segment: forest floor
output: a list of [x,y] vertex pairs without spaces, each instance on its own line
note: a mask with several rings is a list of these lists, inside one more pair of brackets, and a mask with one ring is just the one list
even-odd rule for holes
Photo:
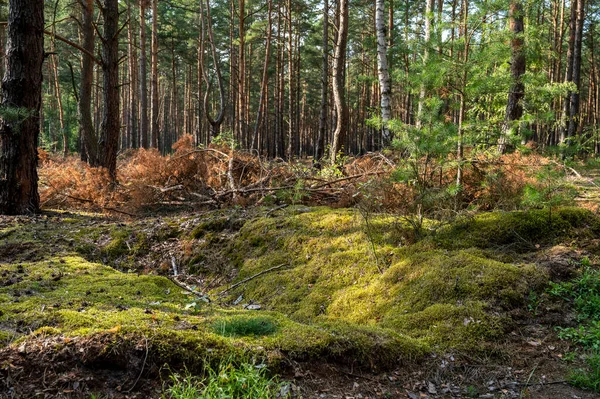
[[[170,373],[185,370],[200,374],[204,364],[224,357],[259,360],[281,376],[286,391],[303,398],[595,398],[599,395],[567,384],[570,371],[585,366],[574,345],[557,337],[556,327],[578,326],[571,305],[548,294],[548,285],[571,280],[581,273],[583,258],[596,267],[600,256],[600,220],[594,213],[577,208],[481,214],[443,227],[416,239],[403,219],[389,215],[365,215],[353,209],[297,206],[272,206],[126,219],[77,212],[47,211],[32,217],[0,216],[0,398],[51,397],[77,398],[81,397],[160,398]],[[580,187],[580,200],[588,209],[597,206],[600,196],[597,173],[585,171],[573,181]],[[227,328],[254,323],[273,328],[262,331],[224,333]]]

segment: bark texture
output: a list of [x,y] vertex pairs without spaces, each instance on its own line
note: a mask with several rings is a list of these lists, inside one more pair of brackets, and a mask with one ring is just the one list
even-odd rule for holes
[[98,152],[98,141],[92,119],[91,107],[93,80],[93,71],[95,60],[88,54],[93,54],[95,43],[95,35],[93,25],[93,8],[94,0],[81,0],[82,14],[82,31],[83,41],[82,46],[88,53],[82,53],[82,65],[80,81],[80,86],[78,106],[79,133],[82,143],[81,159],[87,162],[94,167],[99,165]]
[[43,41],[44,27],[44,0],[10,0],[7,37],[5,73],[2,83],[2,98],[0,106],[0,214],[24,214],[39,211],[37,163],[37,144],[39,131],[42,79],[42,68],[44,57]]
[[525,87],[522,78],[526,70],[526,62],[524,48],[524,27],[523,8],[520,0],[513,0],[510,5],[509,14],[509,27],[512,35],[511,44],[511,78],[512,82],[508,97],[505,120],[503,126],[498,149],[499,153],[504,153],[509,135],[517,127],[513,125],[523,116],[523,101],[525,94]]
[[101,165],[107,169],[112,180],[116,182],[116,163],[118,148],[118,144],[120,129],[120,108],[119,85],[118,70],[119,66],[118,49],[118,21],[119,17],[118,8],[118,0],[105,0],[103,11],[104,26],[103,37],[103,99],[104,103],[100,145],[101,159]]
[[345,99],[344,84],[345,78],[344,74],[345,66],[345,57],[348,35],[348,19],[349,17],[348,0],[339,0],[338,21],[338,31],[334,54],[333,77],[333,98],[337,116],[336,119],[336,127],[333,134],[333,139],[331,148],[330,161],[332,165],[335,164],[337,155],[341,148],[347,132],[348,118],[348,111]]

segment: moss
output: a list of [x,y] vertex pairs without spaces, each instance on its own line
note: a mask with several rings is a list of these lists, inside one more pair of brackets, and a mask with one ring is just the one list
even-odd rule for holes
[[111,239],[109,243],[102,248],[102,254],[113,260],[118,257],[126,254],[130,251],[130,247],[127,245],[127,241],[130,237],[131,233],[125,229],[115,229],[111,231]]
[[[249,351],[274,361],[281,358],[281,354],[305,358],[312,356],[337,356],[340,351],[349,355],[359,343],[350,339],[342,340],[340,335],[325,327],[294,322],[279,313],[254,314],[243,310],[225,311],[216,306],[206,305],[196,310],[187,309],[185,305],[194,300],[166,278],[119,272],[110,267],[87,261],[76,255],[63,256],[14,266],[2,265],[0,270],[22,270],[23,280],[9,286],[0,288],[0,297],[7,300],[0,302],[0,339],[3,345],[14,339],[8,332],[17,329],[35,331],[21,338],[25,340],[44,338],[53,335],[68,337],[113,337],[109,340],[127,348],[146,341],[154,358],[177,365],[199,366],[208,358],[218,358],[224,356],[237,356]],[[256,321],[261,327],[266,320],[271,328],[259,332],[255,330],[239,334],[239,329],[226,337],[216,333],[214,326],[229,324],[234,320]],[[357,361],[367,365],[380,361],[368,350],[363,350]],[[412,353],[421,353],[420,345],[416,342],[409,345]]]
[[546,209],[512,212],[494,212],[481,214],[461,223],[454,224],[440,231],[434,239],[436,244],[447,249],[503,247],[520,251],[531,251],[537,245],[547,245],[566,239],[584,236],[591,236],[600,232],[600,220],[588,210],[580,208],[560,208],[552,211]]
[[514,246],[523,251],[526,239],[529,251],[538,243],[547,244],[593,234],[599,222],[589,211],[569,208],[555,210],[549,222],[547,209],[522,212],[481,214],[473,219],[443,228],[435,235],[409,246],[402,246],[404,223],[389,215],[374,215],[367,230],[364,219],[353,210],[343,209],[314,208],[307,212],[297,213],[292,207],[277,217],[252,221],[246,224],[227,249],[232,264],[239,268],[238,281],[277,265],[286,266],[249,281],[231,292],[231,300],[241,295],[266,307],[283,313],[300,322],[331,321],[386,328],[419,340],[423,344],[445,349],[454,347],[477,349],[490,340],[498,338],[511,324],[509,312],[526,306],[529,293],[542,290],[548,282],[548,273],[532,264],[522,263],[515,257],[493,255],[489,249],[501,245]]

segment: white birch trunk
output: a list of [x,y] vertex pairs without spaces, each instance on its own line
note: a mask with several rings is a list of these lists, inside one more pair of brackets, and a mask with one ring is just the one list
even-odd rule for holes
[[382,123],[382,135],[383,145],[388,145],[391,137],[390,132],[388,127],[388,123],[391,118],[391,107],[390,103],[391,91],[391,83],[388,69],[387,54],[386,30],[384,12],[384,8],[385,0],[376,0],[376,11],[375,20],[376,24],[377,44],[378,77],[381,91],[380,100]]

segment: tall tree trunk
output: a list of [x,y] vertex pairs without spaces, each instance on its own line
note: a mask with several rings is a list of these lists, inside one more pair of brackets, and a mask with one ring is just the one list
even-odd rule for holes
[[[384,15],[384,10],[385,0],[377,0],[375,18],[376,24],[377,46],[378,76],[380,87],[380,98],[382,125],[381,128],[383,145],[389,145],[390,139],[390,133],[388,125],[391,115],[391,106],[390,102],[391,96],[391,84],[387,60],[386,29]],[[428,0],[428,5],[432,0]]]
[[238,26],[239,34],[238,57],[238,99],[237,106],[238,138],[240,143],[244,140],[246,132],[246,123],[244,110],[246,106],[246,96],[245,92],[246,78],[245,40],[245,0],[239,0],[238,6],[239,22]]
[[78,106],[79,134],[82,144],[81,154],[81,159],[88,162],[90,165],[95,167],[99,165],[98,151],[98,140],[92,119],[91,107],[93,84],[94,61],[90,55],[93,54],[95,46],[95,34],[93,24],[93,10],[94,0],[81,0],[82,14],[82,28],[81,28],[83,39],[82,47],[89,53],[82,53],[82,65],[80,79],[80,86]]
[[[462,58],[463,71],[461,80],[460,103],[458,114],[457,154],[457,168],[456,185],[460,187],[462,184],[464,153],[464,120],[466,109],[466,88],[468,76],[468,64],[470,44],[470,37],[468,34],[468,14],[469,6],[468,0],[462,0],[463,11],[462,9],[462,18],[461,35],[464,39],[465,43]],[[458,197],[457,195],[457,206],[458,204]]]
[[288,47],[288,68],[287,72],[288,90],[288,135],[287,150],[286,152],[288,161],[292,159],[294,155],[294,148],[295,132],[293,108],[294,106],[294,90],[295,92],[293,74],[294,69],[293,58],[293,36],[292,13],[292,4],[291,0],[287,0],[287,7]]
[[[431,38],[431,30],[433,15],[434,0],[426,0],[425,21],[425,35],[424,40],[423,59],[423,63],[424,69],[427,65],[429,56],[429,50]],[[422,126],[424,100],[426,94],[424,81],[421,84],[417,109],[416,127],[419,128]],[[425,76],[425,70],[421,76]]]
[[139,72],[139,88],[140,110],[140,126],[141,146],[148,149],[150,145],[149,134],[148,103],[147,76],[147,53],[146,48],[147,44],[146,33],[146,14],[147,0],[140,0],[140,49]]
[[9,0],[9,10],[5,66],[5,73],[2,83],[2,98],[0,106],[0,214],[22,214],[35,212],[39,210],[37,163],[37,142],[40,129],[39,116],[41,106],[42,68],[44,57],[43,39],[44,25],[44,0]]
[[348,111],[344,93],[345,83],[344,69],[345,65],[345,56],[347,44],[348,32],[349,5],[348,0],[339,0],[338,10],[339,18],[339,22],[337,32],[337,38],[335,46],[333,69],[333,95],[336,112],[336,127],[333,134],[333,139],[331,148],[330,161],[333,166],[335,164],[337,155],[340,150],[345,138],[347,131]]
[[131,4],[132,0],[128,0],[128,16],[129,20],[128,29],[128,50],[129,62],[128,66],[129,80],[129,96],[128,100],[129,104],[129,109],[127,125],[128,134],[131,148],[139,148],[138,123],[138,104],[137,102],[138,96],[136,95],[138,86],[137,59],[137,53],[134,30],[132,21]]
[[512,35],[511,44],[511,79],[512,81],[507,101],[506,114],[498,147],[498,151],[501,155],[505,151],[508,138],[514,130],[518,130],[518,126],[513,125],[523,116],[523,106],[522,102],[525,94],[525,87],[522,78],[526,70],[526,63],[524,47],[524,23],[523,8],[520,0],[512,0],[509,11],[509,27]]
[[118,68],[119,63],[118,50],[118,37],[119,23],[118,0],[104,0],[103,13],[103,20],[104,24],[103,35],[103,50],[102,54],[103,66],[103,99],[104,103],[102,125],[101,130],[100,153],[101,166],[105,167],[108,171],[112,181],[116,183],[116,162],[120,129],[119,87]]
[[[210,5],[209,0],[206,0],[205,9],[201,0],[200,4],[201,12],[201,49],[202,59],[200,63],[202,66],[202,75],[207,88],[204,97],[204,113],[211,127],[211,134],[213,138],[220,134],[220,127],[223,121],[225,112],[225,94],[223,80],[221,73],[219,60],[218,59],[212,29],[212,21],[210,13]],[[219,91],[219,111],[216,117],[213,118],[209,108],[209,101],[212,84],[205,67],[203,59],[204,55],[204,45],[207,34],[211,54]]]
[[151,114],[151,144],[153,148],[158,148],[159,144],[159,125],[158,121],[159,117],[159,104],[158,81],[158,0],[152,0],[152,31],[151,54],[151,101],[152,105]]
[[318,135],[315,144],[314,158],[316,162],[319,162],[323,156],[324,150],[324,141],[327,134],[327,120],[328,102],[329,80],[329,8],[329,4],[328,0],[324,0],[323,17],[323,29],[321,79],[321,96],[320,111]]
[[568,122],[567,138],[575,137],[580,121],[580,93],[582,88],[581,83],[582,42],[585,13],[585,0],[578,0],[577,7],[576,25],[575,34],[575,39],[573,51],[573,57],[572,80],[576,87],[576,90],[571,93],[569,118]]
[[[575,43],[577,20],[577,8],[578,0],[572,0],[571,4],[571,8],[569,28],[569,37],[567,53],[567,59],[565,77],[564,83],[573,82],[573,70]],[[570,102],[571,104],[571,92],[569,91],[563,101],[563,109],[561,121],[560,142],[563,146],[561,149],[561,156],[565,156],[564,149],[564,145],[567,145],[568,130],[571,117],[570,113],[571,109]]]
[[272,28],[272,0],[268,0],[268,16],[265,55],[262,74],[261,88],[258,106],[257,117],[255,124],[254,132],[250,149],[258,149],[259,155],[261,151],[261,143],[259,137],[259,131],[263,123],[265,103],[268,99],[267,93],[268,85],[268,70],[271,50]]

